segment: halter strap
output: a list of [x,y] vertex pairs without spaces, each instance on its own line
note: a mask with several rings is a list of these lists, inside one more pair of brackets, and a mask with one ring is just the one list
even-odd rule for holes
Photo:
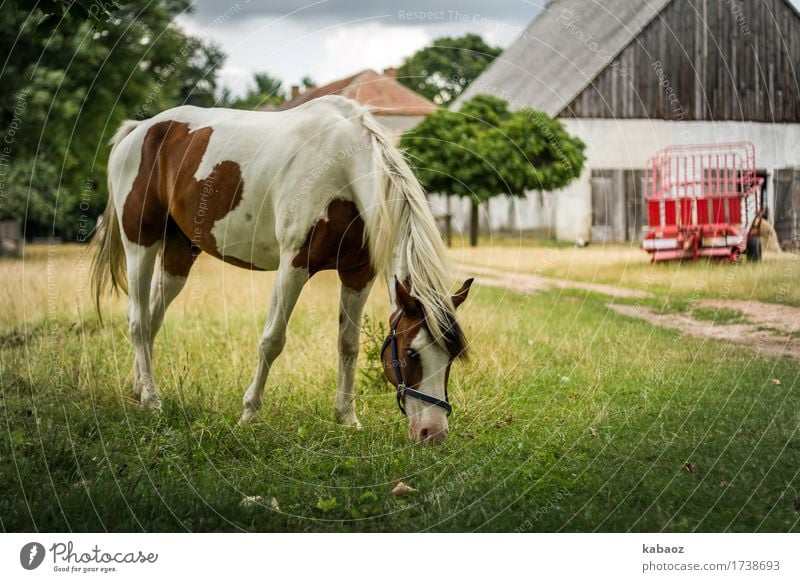
[[452,407],[448,401],[448,393],[446,384],[445,386],[445,399],[443,400],[428,394],[407,386],[404,381],[402,374],[399,358],[398,348],[396,336],[396,330],[403,313],[402,308],[401,311],[392,323],[390,331],[383,344],[381,351],[381,359],[387,347],[391,346],[392,352],[392,365],[395,375],[397,383],[397,404],[403,414],[407,415],[403,402],[406,396],[414,398],[427,403],[441,407],[446,411],[448,416],[452,413]]

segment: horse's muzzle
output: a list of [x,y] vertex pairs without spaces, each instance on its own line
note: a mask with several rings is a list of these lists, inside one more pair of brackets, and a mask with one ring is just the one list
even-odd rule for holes
[[412,424],[409,428],[409,439],[413,442],[423,444],[438,444],[443,442],[448,436],[448,428],[446,419],[444,423],[428,422],[422,422],[415,426]]

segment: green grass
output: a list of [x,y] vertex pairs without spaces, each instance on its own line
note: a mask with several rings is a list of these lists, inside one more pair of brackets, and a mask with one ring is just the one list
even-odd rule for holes
[[730,325],[748,323],[748,319],[740,310],[729,308],[695,307],[691,313],[693,318],[699,320],[712,322],[719,325]]
[[[557,292],[525,297],[491,288],[477,288],[461,311],[473,348],[470,362],[454,364],[450,388],[454,408],[450,438],[439,447],[411,446],[406,439],[407,425],[386,385],[373,381],[371,362],[363,361],[357,405],[364,431],[349,430],[333,424],[336,306],[333,278],[323,278],[292,320],[287,348],[272,370],[260,421],[246,427],[237,427],[241,396],[254,365],[255,339],[263,318],[237,305],[193,307],[189,300],[172,311],[156,346],[155,363],[165,410],[157,416],[138,409],[128,399],[132,357],[120,309],[101,327],[91,314],[83,324],[65,308],[54,315],[22,319],[2,331],[0,422],[0,529],[7,531],[232,531],[800,531],[800,368],[796,361],[766,357],[722,343],[693,340],[611,312],[596,294]],[[369,312],[374,321],[363,353],[375,353],[387,307],[380,289]],[[398,479],[418,490],[405,498],[388,494]],[[244,508],[243,496],[262,496],[263,503]],[[281,511],[269,508],[274,496]]]
[[[662,314],[677,313],[684,314],[698,321],[706,321],[718,325],[732,325],[749,323],[747,316],[741,311],[737,309],[724,307],[708,307],[695,305],[694,301],[681,298],[658,296],[636,299],[630,299],[626,298],[618,299],[616,303],[633,304],[650,307]],[[775,330],[776,333],[784,333],[779,330]]]

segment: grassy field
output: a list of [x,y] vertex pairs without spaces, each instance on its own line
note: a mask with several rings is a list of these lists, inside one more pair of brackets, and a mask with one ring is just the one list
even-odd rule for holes
[[[613,313],[599,294],[562,291],[524,296],[489,287],[477,287],[462,310],[463,322],[474,349],[470,362],[455,364],[449,388],[454,407],[449,440],[439,447],[412,446],[388,385],[374,381],[374,358],[388,314],[384,289],[376,289],[369,305],[357,400],[362,432],[334,425],[332,407],[335,384],[336,277],[326,273],[313,278],[291,323],[287,347],[271,373],[260,421],[238,428],[241,396],[250,378],[272,276],[239,270],[203,257],[156,342],[155,364],[165,406],[160,416],[141,411],[128,400],[132,360],[121,300],[107,302],[103,326],[91,309],[81,248],[30,250],[24,262],[0,259],[0,274],[7,290],[0,298],[1,359],[0,530],[214,531],[219,530],[308,531],[800,531],[800,365],[791,359],[766,357],[727,344],[694,340]],[[625,249],[538,247],[519,253],[511,245],[476,250],[456,249],[453,256],[473,263],[513,269],[512,256],[518,253],[528,271],[641,287],[644,272],[654,280],[645,287],[655,294],[691,294],[700,280],[706,296],[739,293],[798,305],[798,262],[789,259],[731,268],[719,265],[649,266],[643,259],[615,260]],[[389,495],[397,479],[418,490],[405,498]],[[777,292],[786,281],[793,284],[782,296]]]
[[696,298],[716,298],[754,300],[800,306],[800,255],[788,253],[766,255],[765,260],[756,264],[745,259],[735,264],[717,260],[651,263],[649,255],[636,244],[621,245],[591,245],[585,248],[578,248],[573,245],[506,238],[475,248],[459,246],[453,250],[454,257],[463,263],[515,272],[528,273],[573,280],[607,284],[642,290],[678,300]]

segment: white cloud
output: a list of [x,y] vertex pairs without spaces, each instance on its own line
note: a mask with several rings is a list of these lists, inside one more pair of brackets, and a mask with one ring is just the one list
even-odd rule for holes
[[325,83],[354,73],[364,69],[371,68],[380,71],[386,67],[399,65],[405,57],[428,45],[432,40],[427,31],[421,27],[386,26],[376,22],[362,24],[341,26],[326,34],[323,43],[322,59],[311,68],[311,76],[320,83]]
[[218,69],[218,76],[221,85],[229,88],[234,93],[238,95],[244,94],[247,90],[252,78],[252,71],[238,67],[225,65],[222,69]]

